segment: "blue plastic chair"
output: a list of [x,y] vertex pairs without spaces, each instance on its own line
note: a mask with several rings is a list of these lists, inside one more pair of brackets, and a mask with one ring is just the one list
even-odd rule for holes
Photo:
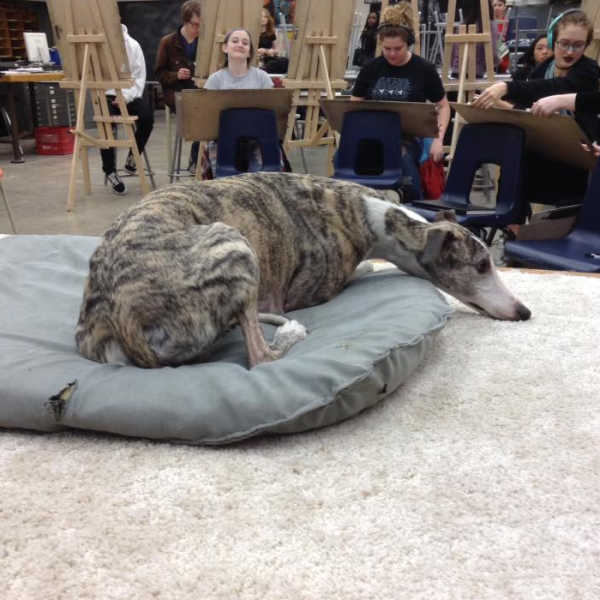
[[531,266],[538,268],[587,272],[600,272],[600,159],[596,165],[586,192],[583,204],[578,214],[574,227],[570,233],[562,238],[550,240],[535,240],[511,241],[506,243],[504,251],[505,257],[510,263]]
[[401,152],[402,130],[400,115],[394,112],[382,111],[357,110],[345,113],[340,136],[340,143],[334,159],[334,171],[333,178],[350,181],[378,189],[397,189],[402,182],[403,170],[401,164]]
[[[281,158],[279,146],[279,139],[275,112],[271,110],[251,108],[234,108],[221,111],[219,122],[219,135],[217,144],[216,177],[222,177],[234,175],[249,171],[281,171]],[[258,168],[251,165],[246,168],[240,168],[240,157],[240,145],[249,140],[255,140],[259,146],[262,156],[262,165]]]
[[[521,128],[508,124],[485,123],[464,125],[460,133],[451,167],[448,174],[445,191],[440,200],[416,201],[411,207],[431,222],[439,210],[455,210],[457,221],[462,225],[480,234],[484,228],[491,228],[484,241],[490,246],[497,231],[506,229],[508,225],[524,223],[529,209],[521,193],[525,136],[524,132]],[[501,169],[495,208],[483,207],[470,204],[469,199],[476,172],[482,164],[497,164]]]

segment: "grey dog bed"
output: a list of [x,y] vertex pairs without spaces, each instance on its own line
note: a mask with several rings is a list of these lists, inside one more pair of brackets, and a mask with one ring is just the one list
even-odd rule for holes
[[[213,362],[150,370],[88,361],[77,353],[74,343],[74,331],[90,256],[100,240],[94,237],[58,236],[15,236],[0,240],[0,384],[0,426],[53,432],[73,428],[199,444],[225,444],[265,433],[290,433],[328,425],[355,415],[395,390],[421,362],[436,330],[443,326],[451,310],[441,294],[427,282],[389,270],[370,274],[355,281],[330,303],[289,313],[309,328],[307,339],[295,345],[283,359],[248,370],[244,343],[237,327],[216,344]],[[273,336],[274,327],[264,326],[268,340]]]

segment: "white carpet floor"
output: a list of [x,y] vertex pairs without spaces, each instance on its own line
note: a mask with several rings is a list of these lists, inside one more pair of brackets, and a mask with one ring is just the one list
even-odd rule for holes
[[600,278],[508,272],[502,274],[511,288],[534,313],[529,323],[494,322],[460,307],[439,336],[426,361],[404,386],[375,408],[343,424],[305,434],[260,439],[225,448],[189,447],[84,433],[46,434],[0,431],[0,597],[4,600],[55,599],[411,599],[600,599]]

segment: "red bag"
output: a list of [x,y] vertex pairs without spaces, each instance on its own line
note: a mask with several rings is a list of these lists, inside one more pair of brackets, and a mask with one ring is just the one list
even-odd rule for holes
[[443,165],[441,162],[437,163],[430,157],[419,166],[424,199],[439,199],[445,188],[445,173]]

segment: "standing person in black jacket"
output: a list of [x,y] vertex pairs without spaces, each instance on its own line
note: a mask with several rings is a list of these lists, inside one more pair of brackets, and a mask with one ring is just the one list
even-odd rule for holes
[[[523,107],[529,107],[538,100],[550,95],[597,91],[600,77],[600,69],[597,63],[583,54],[592,39],[594,27],[584,12],[578,9],[570,9],[558,16],[551,24],[548,31],[548,41],[555,55],[542,63],[532,72],[529,80],[497,83],[487,88],[473,103],[475,107],[488,108],[496,106],[502,98]],[[540,203],[560,205],[578,203],[585,192],[587,184],[587,171],[548,160],[535,153],[528,153],[524,193]],[[596,112],[583,105],[575,109],[574,118],[590,139],[598,139],[598,121]]]
[[377,34],[379,19],[377,12],[371,11],[368,16],[364,27],[360,35],[361,65],[375,57],[375,55],[377,44]]
[[[161,38],[156,56],[155,74],[163,89],[165,102],[171,109],[175,110],[174,92],[196,87],[192,78],[195,70],[195,63],[201,20],[201,3],[197,0],[188,0],[181,6],[181,16],[182,24],[176,31]],[[195,170],[198,156],[199,142],[194,142],[191,148],[188,169]]]

